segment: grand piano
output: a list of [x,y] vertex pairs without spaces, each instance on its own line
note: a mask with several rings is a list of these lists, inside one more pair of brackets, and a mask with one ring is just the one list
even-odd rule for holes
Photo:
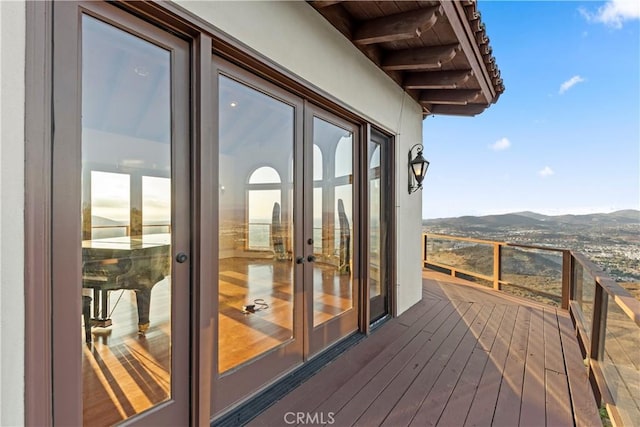
[[[122,289],[135,291],[138,316],[138,334],[144,335],[150,324],[149,316],[151,292],[154,286],[170,274],[170,252],[171,234],[150,234],[139,236],[130,236],[88,240],[82,241],[83,267],[82,276],[83,298],[83,310],[85,337],[87,343],[92,341],[91,326],[109,327],[112,323],[109,314],[109,291]],[[91,307],[93,303],[93,317],[91,317]]]

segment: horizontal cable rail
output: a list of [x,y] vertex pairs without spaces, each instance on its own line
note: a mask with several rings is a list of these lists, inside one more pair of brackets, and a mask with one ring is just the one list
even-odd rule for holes
[[423,267],[447,272],[454,276],[474,281],[494,289],[558,307],[569,311],[585,361],[596,401],[600,404],[604,404],[614,425],[635,425],[640,418],[640,302],[599,267],[581,253],[564,249],[535,245],[517,244],[428,233],[423,233]]

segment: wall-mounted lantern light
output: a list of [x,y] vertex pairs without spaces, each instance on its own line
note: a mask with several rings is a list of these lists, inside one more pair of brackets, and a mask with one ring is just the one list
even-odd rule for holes
[[[426,174],[429,164],[429,163],[423,156],[423,144],[415,144],[409,151],[408,155],[409,165],[408,190],[409,194],[410,194],[422,188],[422,183]],[[416,153],[414,158],[413,154],[414,149]]]

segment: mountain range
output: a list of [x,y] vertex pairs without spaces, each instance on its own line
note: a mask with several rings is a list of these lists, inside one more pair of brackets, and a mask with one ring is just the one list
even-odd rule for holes
[[496,215],[476,216],[466,216],[451,218],[440,218],[423,220],[423,225],[427,227],[432,226],[439,226],[473,228],[515,227],[544,229],[570,227],[618,226],[629,225],[640,225],[640,210],[621,210],[610,213],[601,213],[581,215],[566,215],[550,216],[528,211]]
[[538,246],[543,246],[574,250],[586,254],[589,258],[608,272],[617,280],[623,282],[640,282],[640,210],[621,210],[616,212],[581,215],[567,215],[549,216],[527,211],[499,215],[469,216],[423,220],[423,231],[429,233]]

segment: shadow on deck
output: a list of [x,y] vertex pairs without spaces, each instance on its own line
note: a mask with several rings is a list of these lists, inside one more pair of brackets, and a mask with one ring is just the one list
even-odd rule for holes
[[589,383],[571,321],[566,311],[544,306],[477,286],[461,279],[430,271],[423,271],[423,300],[397,318],[392,319],[253,420],[250,425],[273,425],[395,426],[518,426],[583,426],[602,425]]

